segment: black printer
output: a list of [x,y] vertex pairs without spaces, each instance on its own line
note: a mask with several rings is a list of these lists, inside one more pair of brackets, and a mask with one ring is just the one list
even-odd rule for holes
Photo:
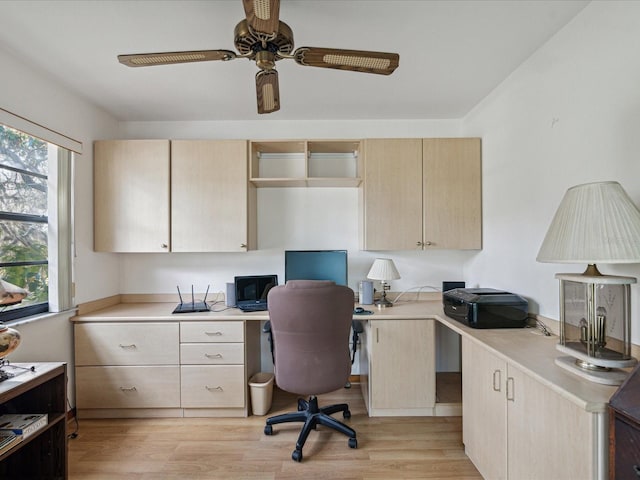
[[458,288],[443,292],[443,301],[444,313],[451,318],[474,328],[521,328],[527,325],[528,309],[528,302],[523,298],[515,294],[490,288]]

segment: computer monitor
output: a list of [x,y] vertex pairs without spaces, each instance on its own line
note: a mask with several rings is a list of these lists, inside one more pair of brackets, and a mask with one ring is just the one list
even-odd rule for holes
[[347,250],[287,250],[285,253],[285,282],[289,280],[330,280],[334,282],[338,285],[343,285],[348,286],[348,273]]

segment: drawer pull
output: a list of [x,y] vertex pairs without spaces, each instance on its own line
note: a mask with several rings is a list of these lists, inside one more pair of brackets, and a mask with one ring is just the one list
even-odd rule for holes
[[131,344],[127,345],[119,344],[119,347],[123,349],[133,349],[137,348],[136,344]]
[[123,386],[119,387],[121,391],[126,392],[130,392],[137,391],[137,390],[135,386],[127,387],[121,387]]
[[219,353],[215,354],[209,354],[205,353],[204,356],[207,358],[223,359],[223,355]]
[[206,335],[211,336],[221,336],[224,334],[220,331],[215,331],[217,332],[205,332]]
[[224,389],[220,386],[213,387],[207,386],[204,387],[209,391],[218,391],[222,392],[223,390]]
[[497,392],[501,392],[501,371],[498,369],[493,372],[493,390]]
[[506,399],[509,401],[514,401],[515,399],[514,383],[514,379],[513,377],[509,377],[507,378],[506,387]]

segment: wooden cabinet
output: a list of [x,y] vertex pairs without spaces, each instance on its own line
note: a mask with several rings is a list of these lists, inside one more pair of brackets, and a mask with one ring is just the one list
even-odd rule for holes
[[174,417],[248,416],[247,379],[260,370],[260,322],[251,322],[247,326],[243,320],[208,321],[204,320],[182,321],[123,321],[90,322],[77,322],[74,326],[76,369],[76,405],[79,418]]
[[356,187],[361,183],[360,172],[361,168],[359,155],[360,147],[360,140],[277,140],[250,141],[250,181],[258,187]]
[[170,243],[170,145],[168,140],[110,140],[94,142],[94,250],[101,252],[168,252]]
[[435,326],[433,320],[408,320],[371,320],[367,322],[360,350],[361,386],[369,416],[410,416],[433,415],[435,404]]
[[507,424],[505,386],[506,378],[506,362],[493,355],[484,348],[463,337],[462,342],[462,385],[463,397],[462,402],[463,438],[466,452],[485,479],[507,479],[507,459],[506,455],[507,435]]
[[640,478],[640,364],[634,369],[612,397],[609,406],[609,480],[628,480]]
[[235,408],[242,409],[245,415],[246,395],[244,340],[244,325],[242,321],[217,322],[181,322],[180,328],[181,372],[181,390],[182,406],[185,410],[185,416],[203,415],[198,409],[225,408],[231,409]]
[[180,407],[179,334],[179,324],[175,322],[116,322],[78,324],[74,327],[76,368],[76,404],[78,416],[82,418],[120,416],[173,416]]
[[434,138],[430,139],[368,139],[364,141],[364,159],[361,207],[361,249],[368,250],[448,249],[481,249],[481,144],[479,138]]
[[0,478],[7,480],[39,479],[45,480],[68,479],[67,461],[66,392],[67,381],[66,364],[56,363],[37,363],[35,364],[18,364],[14,366],[25,369],[13,378],[0,383],[0,413],[22,413],[26,414],[39,413],[48,415],[47,425],[0,455]]
[[247,154],[247,142],[243,140],[201,141],[173,140],[171,146],[171,252],[243,252],[250,248],[255,248],[256,241],[255,220],[256,210],[248,205],[255,205],[255,189],[248,181]]
[[115,252],[211,252],[226,251],[237,252],[255,248],[257,236],[256,229],[255,189],[248,183],[247,142],[243,140],[203,141],[133,140],[111,140],[94,142],[94,247],[96,251]]
[[465,337],[462,339],[463,383],[463,440],[466,452],[485,479],[536,479],[547,478],[570,479],[576,478],[589,479],[600,478],[596,466],[599,461],[595,446],[597,425],[603,421],[602,415],[587,411],[475,342]]

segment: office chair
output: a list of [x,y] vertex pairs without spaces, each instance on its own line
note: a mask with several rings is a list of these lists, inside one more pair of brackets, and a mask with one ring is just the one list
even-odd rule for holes
[[332,428],[348,436],[349,448],[357,448],[356,431],[331,416],[340,411],[346,419],[351,415],[347,404],[338,404],[319,408],[317,395],[332,392],[345,386],[350,374],[351,362],[348,342],[353,312],[354,294],[349,287],[336,285],[329,281],[295,280],[274,288],[269,292],[268,301],[274,360],[275,381],[279,388],[291,393],[308,396],[310,400],[298,399],[298,411],[274,416],[267,419],[264,431],[265,435],[272,435],[274,424],[293,422],[304,422],[292,455],[293,460],[300,462],[303,456],[302,449],[311,430],[315,430],[318,424]]

